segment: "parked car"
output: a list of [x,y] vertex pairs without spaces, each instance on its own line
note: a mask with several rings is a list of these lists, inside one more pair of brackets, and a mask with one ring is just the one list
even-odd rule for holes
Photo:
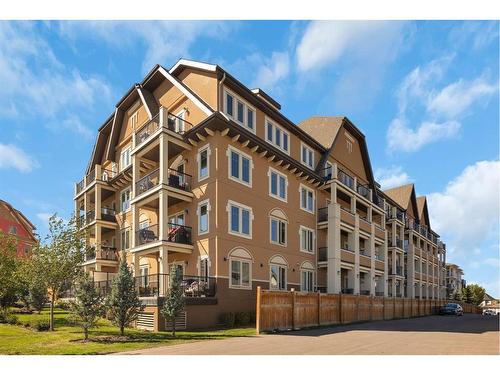
[[483,315],[489,315],[496,316],[497,314],[498,313],[494,310],[490,309],[487,309],[483,311]]
[[462,316],[463,314],[463,310],[461,306],[459,304],[455,303],[448,303],[440,308],[439,314],[442,315],[451,315]]

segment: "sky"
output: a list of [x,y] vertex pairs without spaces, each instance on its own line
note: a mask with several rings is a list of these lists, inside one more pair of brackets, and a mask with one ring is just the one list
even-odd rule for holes
[[312,115],[344,115],[356,124],[366,136],[372,165],[377,181],[385,188],[412,182],[418,195],[427,195],[432,227],[447,245],[447,261],[462,265],[468,283],[481,283],[494,297],[499,295],[499,23],[492,21],[266,21],[128,22],[90,21],[0,22],[0,198],[9,202],[31,219],[42,236],[47,232],[48,217],[55,213],[67,219],[73,210],[74,183],[83,177],[98,129],[112,112],[117,101],[157,63],[169,68],[181,57],[218,64],[251,88],[260,87],[281,103],[283,114],[297,123]]

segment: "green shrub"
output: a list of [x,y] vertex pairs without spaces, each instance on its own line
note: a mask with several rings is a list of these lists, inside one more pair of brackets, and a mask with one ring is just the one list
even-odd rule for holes
[[248,326],[250,322],[250,313],[246,312],[237,312],[235,316],[235,322],[236,326]]
[[64,310],[70,310],[70,303],[65,301],[57,301],[57,303],[55,303],[55,307]]
[[19,320],[17,316],[13,315],[8,315],[6,321],[7,324],[16,325],[18,324]]
[[224,325],[228,328],[233,328],[235,324],[235,314],[231,312],[224,314]]
[[45,321],[41,320],[33,323],[33,328],[37,331],[48,331],[50,327],[50,325],[49,321]]

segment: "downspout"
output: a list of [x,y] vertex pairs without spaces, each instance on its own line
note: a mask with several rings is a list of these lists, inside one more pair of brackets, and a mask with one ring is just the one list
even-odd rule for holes
[[222,86],[226,78],[226,73],[224,72],[221,80],[219,83],[219,88],[218,105],[218,111],[221,112],[221,104],[223,99],[222,90]]

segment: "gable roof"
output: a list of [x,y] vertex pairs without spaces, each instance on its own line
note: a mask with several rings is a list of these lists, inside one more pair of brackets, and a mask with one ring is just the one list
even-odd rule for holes
[[345,117],[341,116],[311,116],[298,124],[297,126],[318,141],[324,148],[329,149],[331,148],[344,121]]
[[420,222],[423,218],[427,224],[427,225],[430,230],[430,222],[429,218],[428,209],[426,198],[426,196],[421,196],[416,198],[419,217]]
[[12,215],[17,222],[24,227],[30,238],[34,241],[36,241],[36,239],[33,233],[33,232],[36,228],[30,220],[26,218],[26,216],[20,211],[16,209],[9,203],[1,199],[0,200],[0,204],[3,204]]
[[418,221],[419,217],[419,213],[418,213],[416,196],[414,187],[414,183],[401,186],[385,190],[384,193],[388,196],[407,211],[411,201],[414,210],[413,215]]

